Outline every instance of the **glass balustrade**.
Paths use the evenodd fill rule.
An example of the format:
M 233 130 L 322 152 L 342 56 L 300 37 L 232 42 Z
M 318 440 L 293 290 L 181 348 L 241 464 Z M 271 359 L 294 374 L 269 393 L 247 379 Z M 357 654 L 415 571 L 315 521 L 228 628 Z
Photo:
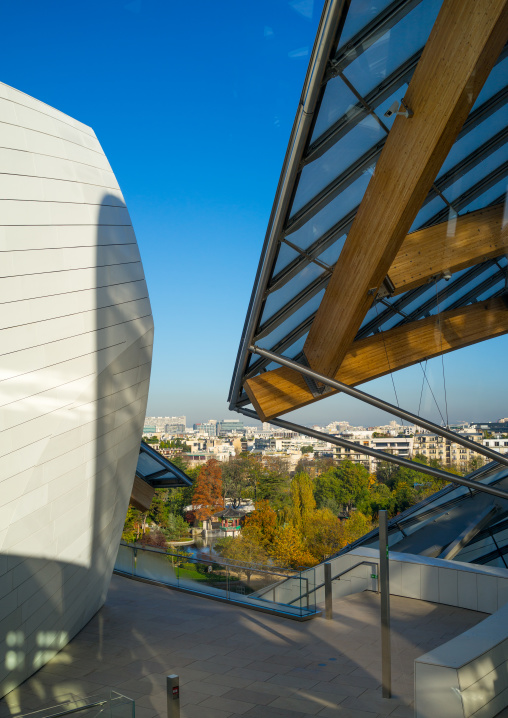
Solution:
M 217 557 L 194 556 L 183 552 L 126 544 L 122 542 L 119 548 L 115 569 L 117 573 L 160 583 L 177 588 L 250 607 L 302 618 L 316 614 L 315 581 L 315 572 L 313 568 L 298 571 L 251 563 L 234 561 Z
M 69 700 L 62 703 L 18 716 L 18 718 L 58 718 L 73 714 L 78 718 L 135 718 L 135 700 L 111 690 L 108 694 L 102 694 L 81 698 L 74 696 Z

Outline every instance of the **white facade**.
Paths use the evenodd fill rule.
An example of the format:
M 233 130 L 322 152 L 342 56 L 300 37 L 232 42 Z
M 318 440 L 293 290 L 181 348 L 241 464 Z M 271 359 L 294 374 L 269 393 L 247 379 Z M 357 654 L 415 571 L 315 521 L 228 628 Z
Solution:
M 38 669 L 92 617 L 105 600 L 132 486 L 147 401 L 153 334 L 151 310 L 135 235 L 119 186 L 92 129 L 6 85 L 0 84 L 0 247 L 3 265 L 0 280 L 1 323 L 0 370 L 1 441 L 0 455 L 0 696 L 6 693 Z

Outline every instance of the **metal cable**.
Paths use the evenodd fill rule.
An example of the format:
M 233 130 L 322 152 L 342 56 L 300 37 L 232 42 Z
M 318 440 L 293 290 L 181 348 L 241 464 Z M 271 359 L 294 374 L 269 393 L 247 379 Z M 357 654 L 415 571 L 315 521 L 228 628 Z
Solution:
M 425 371 L 425 370 L 420 362 L 420 367 L 421 367 L 426 381 L 435 403 L 444 425 L 445 421 L 433 391 Z
M 438 281 L 436 276 L 435 282 L 436 294 L 437 312 L 440 335 L 440 343 L 441 355 L 442 371 L 444 391 L 445 406 L 446 420 L 446 426 L 449 427 L 449 419 L 448 412 L 447 395 L 445 373 L 444 365 L 443 346 L 443 335 L 441 319 L 440 307 L 439 300 Z
M 417 413 L 420 415 L 421 404 L 422 400 L 424 387 L 425 381 L 425 371 L 422 380 L 422 384 L 420 398 L 419 402 L 418 411 Z M 428 360 L 425 360 L 425 364 L 427 367 L 427 364 Z M 422 364 L 420 361 L 420 365 L 422 368 Z
M 384 337 L 384 332 L 380 331 L 381 335 L 384 349 L 386 357 L 390 375 L 392 382 L 395 397 L 398 408 L 400 408 L 400 404 L 399 402 L 392 371 L 390 362 Z M 375 306 L 377 316 L 379 319 L 379 314 L 378 310 L 377 301 L 374 306 Z M 402 426 L 404 426 L 404 421 L 402 418 Z

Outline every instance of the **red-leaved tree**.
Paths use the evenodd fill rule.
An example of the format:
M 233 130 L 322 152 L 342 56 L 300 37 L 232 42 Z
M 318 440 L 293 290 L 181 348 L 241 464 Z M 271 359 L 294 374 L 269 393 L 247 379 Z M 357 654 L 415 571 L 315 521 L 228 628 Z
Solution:
M 220 464 L 216 459 L 210 459 L 202 467 L 195 482 L 193 497 L 193 511 L 197 520 L 202 521 L 209 518 L 215 512 L 224 507 L 222 495 L 222 472 Z

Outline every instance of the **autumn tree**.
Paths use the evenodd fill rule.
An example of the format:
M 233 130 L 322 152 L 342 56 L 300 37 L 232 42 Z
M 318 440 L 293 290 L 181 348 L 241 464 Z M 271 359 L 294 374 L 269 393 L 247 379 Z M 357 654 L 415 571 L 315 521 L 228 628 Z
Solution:
M 277 565 L 295 568 L 314 566 L 316 561 L 313 555 L 309 552 L 304 539 L 300 531 L 293 524 L 289 524 L 282 527 L 276 532 L 270 552 L 274 560 Z
M 363 536 L 373 528 L 372 524 L 369 518 L 359 511 L 354 511 L 348 519 L 341 521 L 340 540 L 341 548 L 347 546 Z
M 192 502 L 195 507 L 194 512 L 195 518 L 200 521 L 210 518 L 211 515 L 224 506 L 222 491 L 222 476 L 221 467 L 218 461 L 212 458 L 203 465 L 195 481 Z
M 333 512 L 325 508 L 314 511 L 307 541 L 308 548 L 314 557 L 316 563 L 322 560 L 327 556 L 337 551 L 341 546 L 342 531 L 341 530 L 341 523 Z
M 313 483 L 311 478 L 306 473 L 296 474 L 291 483 L 290 489 L 291 505 L 289 512 L 289 518 L 294 527 L 305 535 L 308 533 L 309 528 L 316 505 L 313 492 Z
M 243 528 L 241 536 L 236 538 L 228 537 L 222 540 L 220 546 L 220 552 L 223 557 L 239 563 L 238 571 L 245 573 L 248 582 L 249 582 L 253 571 L 257 565 L 266 564 L 269 559 L 269 556 L 259 540 L 259 532 L 257 528 Z
M 261 500 L 256 502 L 255 507 L 255 511 L 245 518 L 242 534 L 243 536 L 246 532 L 253 536 L 257 534 L 259 544 L 265 549 L 270 546 L 273 541 L 277 525 L 277 514 L 272 508 L 267 500 Z

